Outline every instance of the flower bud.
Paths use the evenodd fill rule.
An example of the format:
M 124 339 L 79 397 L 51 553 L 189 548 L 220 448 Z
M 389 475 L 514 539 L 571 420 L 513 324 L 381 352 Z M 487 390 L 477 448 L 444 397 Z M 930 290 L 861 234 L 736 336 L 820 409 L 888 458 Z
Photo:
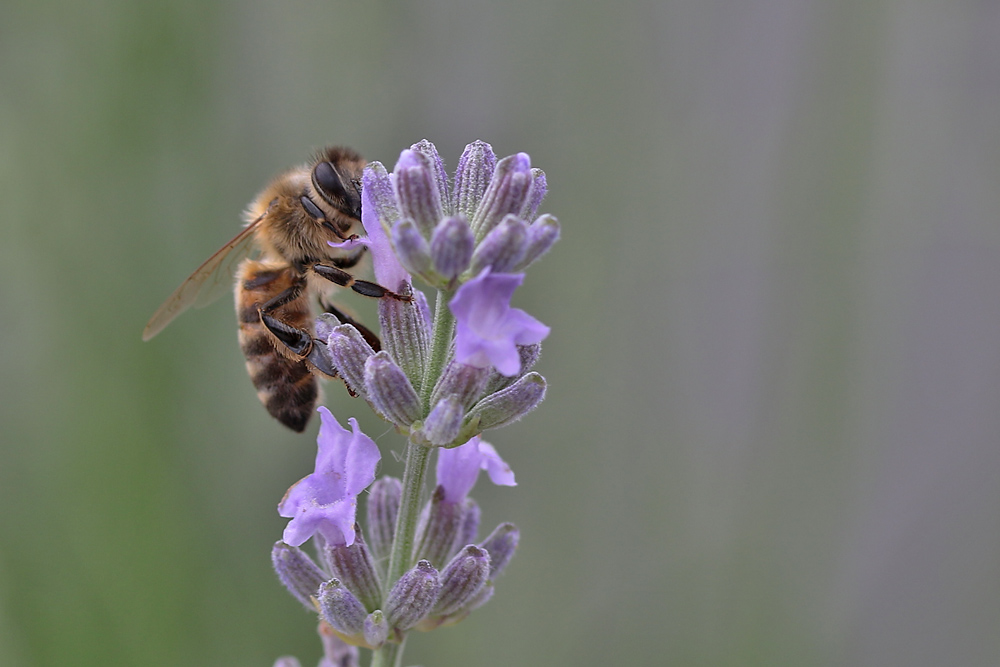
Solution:
M 455 544 L 471 544 L 475 542 L 481 515 L 481 511 L 475 500 L 468 496 L 465 501 L 464 514 L 462 524 L 456 537 Z
M 437 616 L 447 616 L 461 609 L 476 597 L 486 583 L 490 568 L 490 557 L 487 551 L 474 545 L 466 545 L 451 561 L 440 574 L 441 589 L 432 613 Z
M 522 271 L 546 253 L 559 238 L 560 234 L 560 227 L 556 218 L 547 214 L 540 217 L 529 227 L 524 255 L 514 270 Z
M 546 384 L 544 377 L 534 371 L 523 376 L 510 386 L 484 398 L 470 410 L 462 426 L 462 436 L 464 437 L 468 428 L 478 432 L 507 425 L 520 419 L 535 408 L 544 399 Z
M 469 268 L 474 246 L 474 237 L 465 218 L 461 216 L 444 218 L 435 228 L 431 239 L 429 251 L 435 271 L 447 281 L 451 281 Z
M 434 175 L 434 179 L 439 193 L 440 202 L 444 205 L 449 201 L 448 189 L 447 188 L 448 179 L 444 164 L 436 148 L 433 143 L 426 139 L 422 140 L 412 145 L 410 149 L 424 156 L 427 160 Z
M 437 600 L 441 587 L 438 572 L 427 560 L 420 560 L 415 567 L 404 574 L 393 586 L 389 593 L 384 612 L 389 627 L 401 631 L 413 627 L 432 609 Z
M 526 199 L 525 204 L 519 214 L 519 217 L 529 220 L 533 219 L 547 191 L 547 182 L 545 174 L 541 169 L 531 168 L 532 182 L 530 193 Z
M 408 426 L 421 415 L 421 401 L 406 375 L 385 351 L 381 351 L 366 359 L 364 376 L 367 395 L 374 408 L 392 422 L 403 427 Z
M 378 161 L 367 164 L 363 181 L 364 195 L 369 197 L 376 210 L 376 214 L 383 228 L 388 232 L 401 216 L 396 200 L 393 184 L 384 166 Z
M 534 179 L 531 173 L 529 156 L 523 152 L 501 159 L 497 164 L 487 189 L 474 214 L 470 219 L 470 225 L 477 239 L 483 239 L 507 214 L 516 214 L 522 210 Z
M 326 342 L 333 332 L 334 328 L 343 324 L 334 314 L 328 312 L 324 312 L 317 317 L 315 323 L 315 337 Z
M 479 546 L 489 552 L 491 561 L 489 577 L 492 581 L 502 572 L 513 556 L 519 543 L 519 531 L 513 523 L 501 523 Z
M 281 583 L 309 610 L 315 612 L 315 608 L 310 598 L 315 596 L 321 584 L 328 578 L 304 551 L 278 540 L 272 550 L 272 563 Z
M 380 562 L 390 555 L 392 543 L 401 495 L 401 482 L 398 478 L 386 476 L 375 481 L 369 489 L 367 504 L 367 530 L 370 540 L 370 549 L 376 562 Z
M 453 208 L 456 213 L 471 219 L 479 205 L 495 170 L 497 160 L 490 144 L 482 141 L 475 141 L 466 147 L 458 163 L 455 178 L 455 189 L 453 193 Z
M 528 236 L 528 226 L 524 221 L 513 215 L 507 215 L 497 226 L 488 233 L 476 249 L 471 262 L 471 273 L 476 276 L 488 267 L 495 273 L 505 273 L 513 271 L 519 264 L 525 255 Z
M 392 244 L 399 260 L 406 270 L 415 275 L 427 276 L 432 266 L 431 251 L 427 241 L 421 234 L 412 219 L 403 219 L 396 223 L 392 229 Z
M 427 560 L 434 564 L 444 565 L 456 550 L 458 538 L 462 531 L 467 510 L 465 504 L 446 500 L 444 487 L 439 485 L 423 510 L 417 532 L 414 551 L 415 557 Z
M 463 421 L 464 411 L 459 397 L 455 395 L 450 395 L 440 399 L 424 422 L 422 429 L 424 439 L 432 445 L 438 446 L 449 445 L 458 435 Z
M 456 397 L 463 409 L 468 409 L 480 398 L 484 395 L 486 384 L 490 377 L 492 369 L 478 367 L 460 363 L 453 359 L 448 364 L 438 381 L 431 395 L 430 404 L 434 405 L 447 396 L 452 395 Z
M 400 214 L 403 219 L 412 219 L 424 237 L 429 238 L 432 230 L 442 216 L 442 203 L 434 169 L 426 155 L 409 149 L 403 151 L 394 169 L 395 181 L 394 186 L 400 208 Z
M 354 542 L 350 546 L 323 544 L 319 550 L 330 572 L 355 595 L 366 609 L 374 609 L 379 607 L 381 599 L 381 586 L 371 553 L 366 544 L 359 526 L 355 526 L 356 534 Z
M 380 647 L 387 641 L 389 632 L 389 626 L 382 611 L 380 610 L 375 610 L 364 620 L 363 635 L 368 646 L 374 649 Z
M 320 606 L 320 611 L 323 617 L 333 628 L 346 635 L 355 635 L 362 631 L 367 613 L 364 607 L 354 594 L 349 590 L 337 579 L 331 579 L 320 586 L 317 598 Z
M 327 346 L 334 365 L 349 388 L 356 394 L 365 396 L 364 369 L 366 360 L 375 353 L 371 346 L 365 341 L 361 333 L 353 325 L 345 324 L 334 327 L 329 337 Z
M 423 293 L 407 285 L 400 292 L 412 295 L 412 301 L 407 302 L 389 298 L 379 299 L 378 309 L 383 348 L 406 374 L 415 390 L 419 392 L 424 367 L 429 354 L 431 331 L 429 307 Z

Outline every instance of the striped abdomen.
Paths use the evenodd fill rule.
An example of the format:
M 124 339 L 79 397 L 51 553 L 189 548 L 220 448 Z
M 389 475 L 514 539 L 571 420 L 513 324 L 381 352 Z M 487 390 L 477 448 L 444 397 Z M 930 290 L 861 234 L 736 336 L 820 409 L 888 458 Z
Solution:
M 303 431 L 315 409 L 319 393 L 318 383 L 304 362 L 298 359 L 268 331 L 260 321 L 258 307 L 283 292 L 294 284 L 296 276 L 290 267 L 265 263 L 247 259 L 238 268 L 235 293 L 240 345 L 246 360 L 246 366 L 261 402 L 272 416 L 286 426 L 297 432 Z M 301 295 L 270 313 L 287 325 L 308 331 L 312 331 L 312 317 L 304 290 Z

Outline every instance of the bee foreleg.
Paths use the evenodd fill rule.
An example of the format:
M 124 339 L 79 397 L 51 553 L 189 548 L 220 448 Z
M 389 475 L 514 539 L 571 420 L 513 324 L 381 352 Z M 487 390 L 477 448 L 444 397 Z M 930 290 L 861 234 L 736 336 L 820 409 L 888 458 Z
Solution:
M 359 294 L 375 298 L 382 298 L 387 297 L 402 301 L 412 301 L 412 296 L 398 294 L 376 283 L 362 280 L 357 280 L 349 273 L 339 268 L 322 264 L 315 264 L 310 268 L 318 275 L 342 287 L 348 287 Z

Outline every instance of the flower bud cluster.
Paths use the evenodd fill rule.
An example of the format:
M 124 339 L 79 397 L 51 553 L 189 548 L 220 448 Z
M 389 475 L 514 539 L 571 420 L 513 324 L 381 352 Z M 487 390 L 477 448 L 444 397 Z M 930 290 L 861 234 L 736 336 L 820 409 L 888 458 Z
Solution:
M 367 518 L 374 539 L 371 547 L 366 543 L 360 526 L 355 525 L 355 539 L 352 545 L 334 544 L 317 538 L 318 563 L 300 548 L 278 541 L 272 551 L 272 562 L 281 582 L 308 610 L 318 612 L 322 621 L 342 640 L 354 646 L 377 648 L 390 641 L 398 642 L 409 629 L 429 630 L 439 626 L 457 623 L 492 597 L 494 580 L 501 573 L 516 549 L 519 531 L 510 523 L 500 525 L 482 542 L 474 544 L 480 510 L 470 498 L 456 504 L 447 500 L 441 488 L 426 506 L 413 566 L 389 586 L 383 586 L 388 552 L 392 545 L 383 538 L 391 536 L 400 500 L 400 480 L 385 476 L 374 484 L 368 501 Z
M 363 178 L 362 218 L 375 261 L 376 277 L 403 298 L 383 298 L 378 304 L 382 349 L 378 350 L 353 324 L 340 322 L 333 314 L 322 314 L 316 325 L 319 352 L 330 357 L 319 365 L 335 369 L 353 393 L 363 397 L 375 411 L 413 441 L 428 446 L 457 447 L 483 431 L 513 423 L 535 408 L 545 396 L 545 378 L 531 371 L 549 329 L 526 313 L 510 307 L 509 301 L 524 275 L 520 272 L 548 251 L 559 237 L 559 223 L 550 215 L 536 215 L 546 189 L 545 173 L 532 167 L 527 154 L 519 153 L 498 160 L 489 144 L 478 140 L 466 147 L 451 183 L 435 146 L 425 139 L 402 152 L 392 175 L 377 161 L 367 166 Z M 439 290 L 438 308 L 449 308 L 456 324 L 450 330 L 438 331 L 425 296 L 408 281 L 412 274 Z M 444 362 L 431 369 L 432 341 L 441 336 L 454 337 Z
M 374 178 L 381 192 L 392 191 L 394 197 L 379 201 L 379 219 L 401 262 L 408 272 L 438 289 L 453 289 L 489 268 L 494 273 L 521 272 L 548 251 L 559 237 L 559 222 L 550 215 L 537 216 L 537 210 L 547 190 L 545 172 L 532 168 L 527 154 L 520 153 L 498 160 L 489 144 L 479 140 L 467 146 L 460 159 L 453 183 L 449 184 L 441 158 L 433 144 L 424 139 L 402 153 L 391 177 L 380 163 L 372 163 Z

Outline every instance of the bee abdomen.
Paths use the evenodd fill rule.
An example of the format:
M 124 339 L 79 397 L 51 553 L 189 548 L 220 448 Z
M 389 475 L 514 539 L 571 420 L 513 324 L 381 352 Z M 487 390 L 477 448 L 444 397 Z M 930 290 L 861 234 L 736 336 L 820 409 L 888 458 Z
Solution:
M 273 417 L 296 432 L 303 432 L 315 408 L 318 397 L 318 383 L 304 362 L 291 360 L 278 353 L 262 326 L 258 326 L 258 331 L 251 332 L 244 329 L 251 328 L 243 325 L 240 332 L 241 348 L 246 358 L 247 370 L 256 389 L 259 400 Z
M 240 347 L 246 359 L 247 370 L 257 391 L 258 398 L 272 416 L 287 427 L 297 432 L 304 430 L 315 409 L 319 396 L 318 383 L 304 361 L 282 353 L 277 346 L 283 345 L 273 337 L 260 320 L 258 306 L 288 287 L 292 277 L 289 269 L 269 270 L 262 263 L 246 260 L 241 268 L 236 290 L 236 302 Z M 308 329 L 311 324 L 306 299 L 296 299 L 278 309 L 281 319 L 291 326 Z

